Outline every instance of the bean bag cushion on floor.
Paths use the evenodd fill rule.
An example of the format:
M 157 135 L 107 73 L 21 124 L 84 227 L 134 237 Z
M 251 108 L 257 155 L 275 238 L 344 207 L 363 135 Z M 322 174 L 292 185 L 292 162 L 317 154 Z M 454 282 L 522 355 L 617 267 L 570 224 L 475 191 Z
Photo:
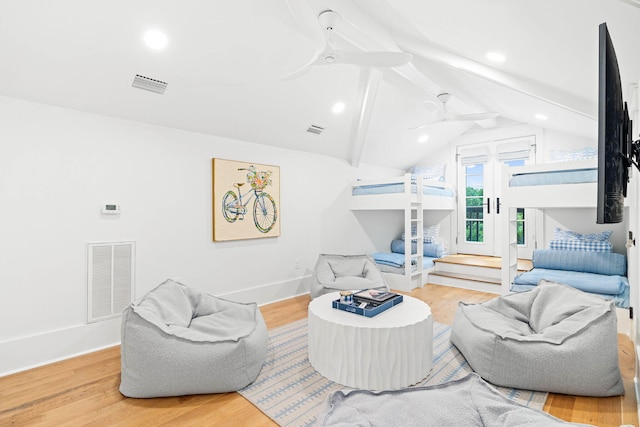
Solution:
M 452 326 L 451 341 L 462 353 L 474 371 L 490 383 L 501 386 L 575 395 L 594 396 L 611 396 L 624 394 L 618 359 L 617 322 L 614 303 L 586 293 L 565 285 L 549 282 L 542 282 L 532 290 L 499 297 L 481 304 L 468 305 L 460 303 Z
M 255 303 L 246 304 L 229 301 L 203 293 L 168 279 L 137 302 L 124 309 L 121 334 L 121 380 L 120 391 L 124 396 L 141 398 L 227 392 L 239 390 L 254 381 L 261 369 L 266 356 L 268 336 L 266 326 L 260 311 Z

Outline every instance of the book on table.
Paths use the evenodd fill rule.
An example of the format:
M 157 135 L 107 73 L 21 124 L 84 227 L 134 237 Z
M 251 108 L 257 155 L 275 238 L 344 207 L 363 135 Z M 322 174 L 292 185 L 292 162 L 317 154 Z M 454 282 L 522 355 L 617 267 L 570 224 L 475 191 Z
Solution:
M 358 302 L 366 302 L 374 305 L 378 305 L 392 299 L 398 295 L 398 294 L 391 292 L 372 289 L 367 289 L 355 293 L 353 296 L 354 300 Z

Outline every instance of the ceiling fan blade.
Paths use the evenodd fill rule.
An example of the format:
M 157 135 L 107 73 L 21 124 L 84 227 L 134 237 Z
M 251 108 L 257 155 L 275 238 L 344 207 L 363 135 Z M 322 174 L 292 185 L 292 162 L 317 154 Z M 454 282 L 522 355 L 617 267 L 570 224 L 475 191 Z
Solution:
M 317 49 L 313 56 L 311 60 L 306 64 L 298 69 L 291 72 L 282 77 L 281 76 L 281 80 L 292 80 L 297 78 L 303 75 L 316 65 L 319 65 L 325 63 L 325 58 L 330 47 L 326 46 L 325 47 Z
M 359 65 L 378 67 L 395 67 L 407 64 L 413 59 L 412 55 L 402 52 L 336 52 L 336 62 L 341 63 Z
M 431 121 L 421 125 L 409 128 L 407 129 L 410 130 L 414 130 L 419 129 L 432 125 L 446 121 L 447 119 L 443 117 L 440 117 L 435 120 Z
M 486 113 L 464 114 L 455 114 L 451 115 L 446 118 L 447 121 L 480 121 L 490 119 L 497 117 L 501 113 L 493 112 L 488 112 Z

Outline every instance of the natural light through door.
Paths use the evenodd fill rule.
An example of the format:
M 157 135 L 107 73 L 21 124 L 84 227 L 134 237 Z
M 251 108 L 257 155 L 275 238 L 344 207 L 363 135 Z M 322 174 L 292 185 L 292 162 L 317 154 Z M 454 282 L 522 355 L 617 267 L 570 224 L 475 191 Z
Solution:
M 500 256 L 502 228 L 501 204 L 502 172 L 503 167 L 515 167 L 533 163 L 534 157 L 530 154 L 535 143 L 534 137 L 458 147 L 458 194 L 463 197 L 458 197 L 458 252 L 470 254 Z M 517 242 L 525 257 L 533 250 L 534 244 L 535 216 L 529 209 L 517 208 Z

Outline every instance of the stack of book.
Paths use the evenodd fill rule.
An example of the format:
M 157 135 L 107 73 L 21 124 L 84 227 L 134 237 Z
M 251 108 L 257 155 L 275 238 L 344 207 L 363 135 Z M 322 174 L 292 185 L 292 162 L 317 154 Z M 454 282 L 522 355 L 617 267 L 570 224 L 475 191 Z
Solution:
M 398 296 L 398 294 L 392 292 L 375 290 L 371 289 L 367 289 L 354 293 L 353 297 L 354 301 L 359 305 L 366 302 L 368 306 L 372 307 L 376 307 Z
M 404 296 L 392 292 L 367 289 L 368 290 L 358 291 L 352 295 L 353 301 L 348 303 L 344 302 L 339 299 L 332 302 L 332 307 L 338 309 L 361 315 L 367 317 L 372 317 L 402 302 Z

